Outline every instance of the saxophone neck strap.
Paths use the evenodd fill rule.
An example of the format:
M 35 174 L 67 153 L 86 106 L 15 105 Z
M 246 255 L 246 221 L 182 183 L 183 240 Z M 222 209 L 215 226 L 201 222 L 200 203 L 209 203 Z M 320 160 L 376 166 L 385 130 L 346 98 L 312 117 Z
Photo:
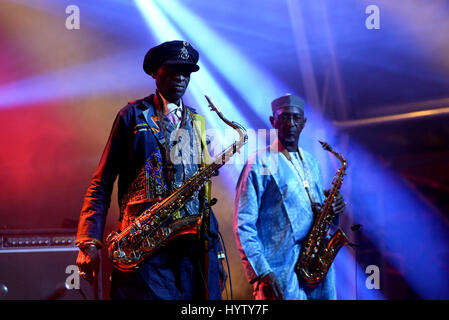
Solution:
M 205 124 L 205 117 L 195 113 L 194 114 L 191 110 L 187 109 L 188 114 L 189 113 L 192 120 L 192 126 L 196 137 L 201 141 L 199 150 L 200 154 L 205 156 L 201 156 L 201 166 L 205 168 L 209 162 L 210 158 L 207 147 Z M 202 213 L 202 224 L 201 228 L 202 230 L 201 234 L 208 234 L 210 227 L 210 212 L 211 190 L 211 183 L 210 181 L 206 183 L 203 189 L 204 195 L 203 207 L 201 211 Z
M 173 183 L 175 179 L 174 175 L 175 169 L 173 164 L 170 158 L 170 150 L 169 143 L 166 126 L 165 126 L 163 113 L 164 107 L 164 103 L 158 91 L 156 91 L 154 102 L 155 106 L 155 110 L 158 118 L 160 126 L 164 136 L 164 141 L 163 150 L 165 152 L 160 153 L 163 155 L 166 165 L 165 164 L 164 168 L 166 172 L 168 192 L 170 195 L 173 191 Z

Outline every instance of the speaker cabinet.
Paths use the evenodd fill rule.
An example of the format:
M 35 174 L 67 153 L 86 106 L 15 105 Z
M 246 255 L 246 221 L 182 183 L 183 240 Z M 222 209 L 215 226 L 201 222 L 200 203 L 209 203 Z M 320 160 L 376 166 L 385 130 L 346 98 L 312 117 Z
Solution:
M 90 284 L 79 276 L 76 261 L 78 253 L 78 248 L 74 246 L 74 234 L 52 233 L 21 233 L 16 231 L 12 234 L 2 234 L 0 253 L 0 299 L 7 300 L 41 300 L 52 299 L 73 300 L 96 299 L 98 292 Z

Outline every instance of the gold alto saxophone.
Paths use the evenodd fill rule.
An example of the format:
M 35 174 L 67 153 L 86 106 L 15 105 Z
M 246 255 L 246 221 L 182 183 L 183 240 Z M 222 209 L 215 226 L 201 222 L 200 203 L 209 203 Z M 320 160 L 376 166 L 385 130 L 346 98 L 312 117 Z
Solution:
M 349 243 L 348 239 L 344 233 L 340 228 L 328 239 L 329 228 L 336 215 L 333 211 L 332 204 L 335 198 L 339 193 L 347 165 L 345 158 L 340 154 L 331 149 L 329 144 L 320 141 L 320 143 L 325 150 L 334 154 L 341 163 L 341 167 L 337 171 L 332 181 L 332 187 L 329 191 L 321 207 L 316 214 L 312 227 L 303 245 L 300 256 L 295 266 L 295 270 L 298 276 L 304 280 L 310 286 L 316 286 L 324 279 L 333 261 L 341 247 Z
M 108 252 L 113 265 L 118 269 L 124 271 L 131 271 L 138 268 L 140 264 L 151 256 L 159 249 L 166 244 L 179 236 L 187 234 L 197 234 L 200 232 L 202 217 L 200 214 L 174 220 L 173 215 L 183 207 L 185 203 L 192 199 L 197 193 L 226 162 L 237 152 L 238 152 L 247 141 L 247 137 L 246 130 L 236 122 L 227 120 L 209 98 L 206 96 L 211 110 L 216 112 L 219 117 L 228 125 L 235 129 L 239 134 L 239 140 L 221 152 L 215 159 L 216 160 L 206 166 L 202 167 L 169 196 L 146 210 L 140 215 L 128 226 L 124 230 L 119 233 L 113 232 L 109 234 L 106 240 L 108 245 Z

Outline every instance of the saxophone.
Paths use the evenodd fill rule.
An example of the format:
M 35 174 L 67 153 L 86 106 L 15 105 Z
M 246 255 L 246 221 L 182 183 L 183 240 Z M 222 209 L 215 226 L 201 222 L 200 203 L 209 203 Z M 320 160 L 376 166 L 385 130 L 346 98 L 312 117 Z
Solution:
M 337 171 L 332 181 L 332 187 L 327 195 L 325 200 L 322 205 L 316 213 L 315 219 L 311 229 L 305 241 L 299 258 L 295 266 L 295 270 L 298 276 L 304 280 L 306 284 L 313 287 L 319 284 L 325 277 L 333 261 L 341 247 L 350 243 L 344 233 L 340 228 L 331 236 L 329 240 L 327 238 L 332 220 L 336 217 L 332 209 L 332 204 L 341 187 L 347 164 L 344 157 L 333 150 L 328 143 L 319 141 L 324 150 L 331 152 L 341 162 L 341 166 Z
M 209 103 L 209 107 L 228 125 L 235 129 L 239 134 L 239 140 L 221 152 L 209 165 L 202 167 L 169 196 L 161 201 L 156 203 L 136 218 L 132 223 L 119 233 L 115 231 L 109 234 L 106 240 L 108 247 L 108 253 L 114 267 L 122 271 L 131 271 L 138 268 L 140 264 L 151 256 L 160 248 L 179 236 L 187 234 L 200 234 L 203 215 L 192 215 L 182 218 L 174 220 L 173 215 L 183 207 L 185 203 L 192 199 L 197 193 L 211 178 L 234 154 L 240 150 L 247 141 L 247 137 L 246 130 L 236 122 L 227 120 L 209 98 L 205 96 Z

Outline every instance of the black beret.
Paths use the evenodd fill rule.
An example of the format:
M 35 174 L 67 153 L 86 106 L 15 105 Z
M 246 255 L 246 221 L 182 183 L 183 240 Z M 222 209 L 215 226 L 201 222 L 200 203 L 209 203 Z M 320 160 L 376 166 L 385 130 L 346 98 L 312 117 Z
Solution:
M 197 64 L 199 57 L 199 53 L 186 41 L 175 40 L 163 43 L 150 49 L 145 56 L 143 66 L 145 72 L 150 75 L 154 72 L 161 66 L 165 64 L 177 65 L 185 65 L 193 72 L 198 71 L 199 67 Z

